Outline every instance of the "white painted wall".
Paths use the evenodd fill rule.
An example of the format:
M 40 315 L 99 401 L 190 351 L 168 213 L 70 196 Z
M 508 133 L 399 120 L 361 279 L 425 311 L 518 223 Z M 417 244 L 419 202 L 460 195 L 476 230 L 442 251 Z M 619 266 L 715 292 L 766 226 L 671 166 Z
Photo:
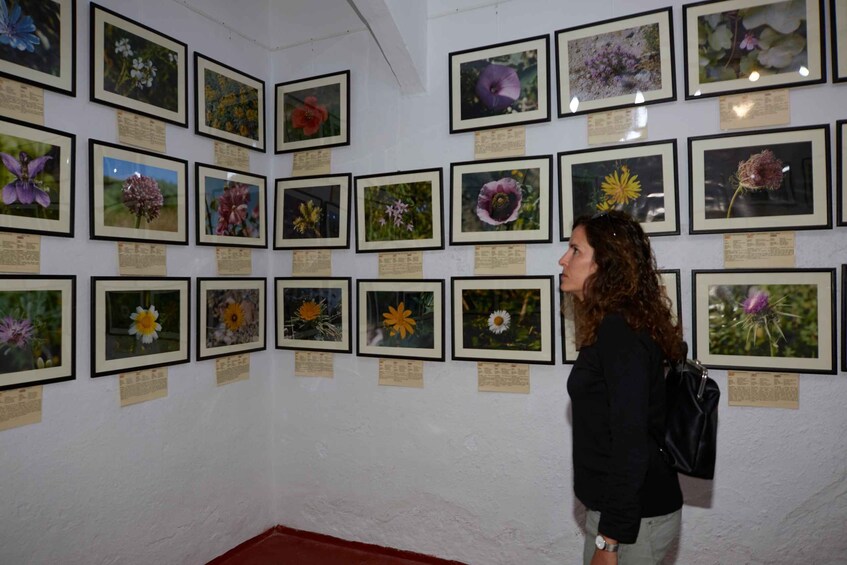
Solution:
M 40 564 L 201 564 L 277 523 L 270 500 L 273 464 L 270 452 L 273 403 L 272 352 L 253 353 L 250 380 L 216 388 L 213 360 L 170 367 L 168 398 L 124 408 L 119 407 L 118 376 L 90 379 L 90 275 L 117 275 L 116 243 L 88 240 L 88 138 L 117 142 L 115 110 L 89 101 L 89 2 L 78 2 L 77 97 L 45 92 L 45 124 L 76 135 L 76 235 L 74 239 L 42 238 L 42 274 L 77 274 L 77 379 L 44 387 L 43 422 L 0 433 L 0 563 L 7 565 Z M 255 75 L 266 76 L 267 51 L 237 36 L 231 36 L 172 0 L 102 0 L 100 4 L 187 43 L 194 50 Z M 213 141 L 193 134 L 193 101 L 190 129 L 167 125 L 168 154 L 189 160 L 190 247 L 168 246 L 168 274 L 174 276 L 216 276 L 215 248 L 194 246 L 194 162 L 213 163 Z M 270 251 L 254 251 L 254 274 L 267 276 Z M 253 170 L 267 172 L 270 162 L 268 155 L 251 154 Z M 192 330 L 197 329 L 192 303 Z M 189 76 L 189 91 L 193 95 L 193 78 Z
M 253 353 L 250 380 L 217 389 L 212 360 L 170 368 L 169 398 L 120 410 L 116 377 L 89 379 L 90 275 L 116 275 L 115 245 L 88 240 L 87 139 L 116 140 L 114 110 L 88 102 L 88 2 L 78 3 L 78 95 L 74 99 L 46 92 L 46 124 L 77 134 L 77 228 L 75 239 L 44 238 L 42 272 L 78 274 L 78 380 L 46 386 L 43 423 L 0 433 L 0 564 L 202 563 L 276 523 L 480 564 L 547 564 L 576 562 L 581 540 L 571 482 L 569 403 L 565 388 L 568 366 L 533 367 L 531 395 L 478 394 L 473 362 L 426 363 L 424 390 L 378 387 L 376 360 L 338 354 L 335 379 L 294 378 L 292 352 Z M 187 42 L 190 48 L 267 80 L 269 101 L 273 100 L 273 83 L 350 68 L 352 72 L 352 146 L 333 149 L 333 172 L 369 173 L 438 166 L 473 158 L 473 134 L 448 135 L 447 53 L 665 6 L 657 0 L 555 2 L 551 0 L 467 1 L 455 5 L 480 9 L 452 12 L 443 0 L 430 5 L 428 93 L 403 98 L 379 50 L 366 32 L 356 32 L 271 53 L 170 0 L 102 0 L 103 5 Z M 847 414 L 842 407 L 847 389 L 843 376 L 802 376 L 799 411 L 722 407 L 718 472 L 714 482 L 684 480 L 687 501 L 678 564 L 844 562 L 847 509 Z M 687 232 L 685 137 L 719 132 L 716 100 L 650 105 L 649 139 L 679 139 L 682 231 Z M 684 316 L 690 320 L 690 270 L 722 266 L 721 236 L 679 236 L 654 239 L 661 267 L 682 269 Z M 792 91 L 792 125 L 831 123 L 847 116 L 843 86 L 822 85 Z M 547 154 L 586 147 L 586 119 L 583 115 L 527 128 L 527 154 Z M 843 229 L 797 233 L 799 267 L 832 267 L 847 262 Z M 212 141 L 168 125 L 169 153 L 190 160 L 190 207 L 194 207 L 193 162 L 212 162 Z M 454 247 L 425 254 L 424 271 L 429 279 L 472 274 L 472 248 Z M 215 276 L 213 248 L 169 246 L 169 275 Z M 377 275 L 377 256 L 334 251 L 334 274 L 369 279 Z M 555 274 L 562 244 L 528 246 L 528 271 L 533 274 Z M 253 251 L 256 276 L 289 276 L 290 253 Z M 252 171 L 289 177 L 292 157 L 251 154 Z M 681 93 L 681 1 L 675 0 L 678 89 Z M 270 19 L 255 18 L 247 34 L 262 38 Z M 713 373 L 726 392 L 726 372 Z M 271 44 L 288 44 L 270 31 Z M 273 147 L 273 129 L 268 125 L 268 146 Z
M 530 395 L 477 393 L 475 364 L 468 362 L 425 363 L 425 389 L 415 390 L 377 386 L 377 360 L 337 355 L 334 380 L 293 378 L 293 353 L 277 353 L 274 453 L 276 516 L 280 524 L 480 564 L 553 564 L 577 562 L 582 540 L 578 524 L 583 512 L 573 497 L 567 366 L 532 367 Z M 845 562 L 847 511 L 847 413 L 843 408 L 847 384 L 841 376 L 802 375 L 799 411 L 727 407 L 725 370 L 713 372 L 724 393 L 721 409 L 719 462 L 715 482 L 682 479 L 686 498 L 681 543 L 676 560 L 678 564 Z M 371 37 L 362 32 L 286 49 L 272 56 L 273 81 L 284 81 L 351 68 L 352 81 L 352 145 L 334 149 L 332 171 L 359 174 L 440 166 L 449 174 L 449 163 L 473 159 L 473 134 L 448 135 L 448 53 L 673 5 L 678 91 L 682 99 L 682 1 L 634 0 L 463 2 L 454 13 L 450 3 L 430 0 L 428 93 L 404 98 Z M 688 233 L 686 137 L 719 133 L 717 99 L 649 106 L 649 140 L 679 139 L 682 233 Z M 661 267 L 682 269 L 685 333 L 690 342 L 690 271 L 694 268 L 722 268 L 721 235 L 681 235 L 653 240 Z M 791 91 L 791 126 L 833 123 L 847 116 L 844 87 L 828 84 Z M 527 154 L 548 154 L 587 147 L 587 117 L 579 116 L 527 127 Z M 844 227 L 830 231 L 797 232 L 798 267 L 835 267 L 847 261 Z M 430 279 L 473 274 L 473 249 L 449 246 L 445 251 L 424 253 L 424 274 Z M 367 278 L 377 276 L 376 256 L 334 251 L 333 274 Z M 528 273 L 556 275 L 563 244 L 528 246 Z M 290 156 L 280 156 L 273 161 L 277 176 L 290 174 Z M 289 266 L 277 262 L 275 273 L 287 276 Z

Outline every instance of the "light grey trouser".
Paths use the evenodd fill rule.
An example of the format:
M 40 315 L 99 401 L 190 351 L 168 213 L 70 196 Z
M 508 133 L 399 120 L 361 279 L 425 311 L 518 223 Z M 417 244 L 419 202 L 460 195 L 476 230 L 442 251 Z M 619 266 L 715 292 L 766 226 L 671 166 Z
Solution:
M 681 509 L 667 515 L 641 519 L 638 537 L 634 544 L 619 544 L 618 565 L 659 565 L 672 544 L 679 534 L 681 525 Z M 594 541 L 598 533 L 600 515 L 598 511 L 588 510 L 585 523 L 586 535 L 584 546 L 584 565 L 589 565 L 596 548 Z

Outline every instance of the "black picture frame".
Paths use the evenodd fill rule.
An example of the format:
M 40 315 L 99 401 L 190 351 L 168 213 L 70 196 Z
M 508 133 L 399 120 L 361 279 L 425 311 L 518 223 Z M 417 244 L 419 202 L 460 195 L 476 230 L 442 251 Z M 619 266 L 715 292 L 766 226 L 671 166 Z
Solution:
M 443 205 L 443 168 L 433 168 L 355 176 L 356 253 L 437 250 L 444 248 Z M 424 227 L 420 239 L 416 234 L 422 223 Z M 411 204 L 405 202 L 404 198 L 410 200 Z M 407 233 L 412 233 L 412 237 L 407 237 Z
M 627 145 L 561 152 L 557 154 L 559 195 L 559 232 L 561 241 L 569 240 L 574 219 L 582 215 L 591 215 L 612 209 L 625 211 L 638 221 L 649 236 L 676 235 L 680 234 L 677 140 L 672 139 Z
M 178 245 L 188 245 L 188 161 L 136 148 L 89 139 L 89 218 L 90 240 L 137 241 Z M 139 169 L 150 173 L 140 175 L 154 180 L 162 199 L 158 214 L 149 222 L 146 210 L 155 210 L 157 206 L 144 203 L 155 196 L 144 198 L 143 194 L 128 204 L 123 202 L 123 197 L 114 192 L 116 183 L 125 178 L 123 185 L 127 184 L 126 179 L 139 174 Z M 106 176 L 107 167 L 111 166 L 114 173 L 115 165 L 125 167 L 125 172 L 133 171 L 126 177 L 121 174 L 115 177 Z M 135 215 L 137 225 L 121 225 L 128 223 L 127 215 Z M 107 220 L 107 207 L 116 218 Z M 107 199 L 106 190 L 112 189 Z M 172 213 L 164 214 L 169 209 L 173 209 Z
M 772 129 L 757 133 L 731 133 L 688 138 L 689 168 L 689 234 L 817 229 L 832 228 L 832 201 L 830 185 L 830 145 L 829 124 L 811 126 Z
M 0 348 L 0 391 L 67 381 L 76 379 L 76 275 L 31 275 L 1 274 L 0 280 L 0 333 L 4 336 Z M 35 340 L 39 342 L 37 358 Z M 37 312 L 43 319 L 34 319 Z M 53 312 L 49 312 L 48 306 L 53 306 Z
M 350 249 L 351 197 L 353 180 L 352 173 L 339 174 L 302 176 L 276 179 L 275 186 L 274 242 L 273 249 Z M 317 200 L 317 207 L 313 206 Z
M 677 100 L 672 7 L 668 7 L 555 31 L 557 62 L 556 71 L 558 118 L 672 101 Z M 609 69 L 604 76 L 601 69 Z
M 847 157 L 847 119 L 836 121 L 836 181 L 837 193 L 836 197 L 837 215 L 837 226 L 847 226 L 847 195 L 844 194 L 847 190 L 847 166 L 843 163 Z
M 254 277 L 240 278 L 218 277 L 197 277 L 196 282 L 196 328 L 196 357 L 198 361 L 265 350 L 267 346 L 267 279 Z
M 362 357 L 414 359 L 428 361 L 445 361 L 445 318 L 444 293 L 445 281 L 441 279 L 357 279 L 356 284 L 357 326 L 356 355 Z
M 275 84 L 274 126 L 275 134 L 275 154 L 344 146 L 351 144 L 350 70 L 345 70 Z M 292 103 L 299 103 L 298 108 L 310 109 L 295 120 L 299 125 L 294 125 L 296 108 L 291 107 Z M 328 96 L 328 103 L 317 96 Z M 289 131 L 297 129 L 304 130 L 300 132 Z M 325 132 L 321 130 L 326 127 L 330 130 Z M 315 134 L 319 134 L 311 139 L 307 138 Z M 286 127 L 291 120 L 291 128 Z M 293 139 L 305 136 L 305 139 Z M 311 103 L 309 98 L 316 98 Z
M 93 277 L 91 279 L 91 367 L 92 378 L 127 372 L 188 363 L 191 355 L 191 279 L 187 277 Z M 176 315 L 171 311 L 176 301 Z M 161 303 L 156 309 L 155 301 Z M 163 352 L 155 349 L 168 349 Z
M 223 247 L 268 248 L 267 180 L 265 176 L 197 162 L 195 166 L 195 241 L 197 245 Z M 238 221 L 230 222 L 220 214 L 224 206 L 229 212 L 228 216 L 233 217 Z M 245 213 L 239 213 L 238 206 L 246 206 Z
M 842 264 L 841 269 L 841 372 L 847 372 L 847 264 Z
M 450 245 L 551 243 L 552 236 L 552 155 L 533 156 L 480 160 L 451 163 L 450 232 Z M 502 199 L 504 194 L 508 200 L 507 211 L 495 214 L 495 200 Z
M 554 276 L 479 276 L 475 277 L 451 277 L 452 294 L 451 307 L 452 339 L 451 359 L 458 360 L 551 365 L 555 363 L 554 330 Z M 519 339 L 538 332 L 538 346 L 520 348 Z M 466 313 L 465 309 L 481 308 L 483 310 Z M 509 308 L 509 304 L 515 304 L 517 308 Z M 514 321 L 519 312 L 521 317 Z
M 453 52 L 448 55 L 450 127 L 450 134 L 546 122 L 551 120 L 550 85 L 550 35 L 536 36 Z M 530 59 L 520 55 L 534 52 L 535 64 L 517 69 L 510 65 L 521 64 L 512 59 Z M 518 106 L 518 102 L 526 99 L 533 108 L 524 110 Z M 477 91 L 490 93 L 491 97 L 483 101 Z M 535 87 L 523 85 L 524 80 L 535 80 Z M 486 68 L 477 68 L 484 64 Z M 526 90 L 528 95 L 521 95 Z
M 90 101 L 128 111 L 183 127 L 188 128 L 188 51 L 187 44 L 97 4 L 91 2 L 90 17 Z M 123 37 L 111 44 L 115 32 L 110 32 L 107 25 L 123 33 Z M 116 65 L 119 60 L 122 69 L 107 68 L 107 61 Z
M 830 0 L 830 26 L 831 48 L 833 82 L 836 83 L 847 81 L 847 0 Z
M 59 237 L 74 237 L 75 210 L 76 134 L 69 133 L 3 117 L 0 121 L 0 147 L 6 150 L 0 166 L 0 187 L 5 187 L 14 180 L 27 184 L 34 199 L 30 204 L 20 203 L 21 193 L 16 190 L 16 201 L 7 205 L 0 201 L 0 231 L 37 234 Z M 46 153 L 39 155 L 33 150 L 48 145 L 52 148 Z M 19 159 L 22 152 L 26 153 L 30 161 L 26 166 Z M 52 182 L 46 183 L 43 175 L 45 170 L 51 173 Z M 38 217 L 43 214 L 56 217 Z M 43 203 L 45 198 L 48 203 L 46 207 Z
M 692 271 L 692 315 L 693 337 L 692 356 L 709 368 L 815 374 L 836 374 L 836 331 L 835 268 L 802 268 L 798 269 L 737 269 Z
M 21 9 L 20 19 L 31 18 L 39 34 L 29 33 L 27 39 L 18 38 L 17 47 L 6 48 L 5 56 L 0 59 L 0 76 L 70 96 L 76 96 L 76 63 L 77 59 L 76 20 L 77 5 L 76 0 L 36 0 L 21 8 L 21 2 L 16 2 L 15 7 Z M 58 66 L 38 58 L 37 52 L 49 43 L 51 49 L 58 47 Z M 40 24 L 39 17 L 50 17 L 51 8 L 56 10 L 58 14 L 46 31 Z
M 786 14 L 785 4 L 785 0 L 708 0 L 683 6 L 683 30 L 685 89 L 685 100 L 780 88 L 826 83 L 824 17 L 824 0 L 805 0 L 806 10 L 801 14 Z M 757 30 L 768 23 L 769 10 L 773 10 L 785 20 L 791 19 L 791 24 L 785 23 L 781 33 L 768 25 L 769 34 L 783 35 L 764 40 Z M 770 53 L 770 44 L 789 42 L 803 45 L 802 50 L 786 60 L 783 52 Z M 804 50 L 806 54 L 806 64 L 795 70 L 789 68 Z M 709 39 L 703 39 L 702 50 L 700 32 L 709 32 Z M 701 58 L 705 59 L 715 64 L 701 65 Z M 805 38 L 796 33 L 799 28 L 806 32 Z M 701 73 L 705 73 L 708 80 L 701 80 Z M 728 50 L 730 59 L 723 60 Z M 742 15 L 740 10 L 750 10 Z M 786 66 L 777 66 L 784 61 Z M 699 25 L 702 17 L 704 26 Z M 794 41 L 792 34 L 799 38 Z
M 242 72 L 228 65 L 195 51 L 194 56 L 194 130 L 196 134 L 264 153 L 266 148 L 265 102 L 266 98 L 265 81 Z M 214 100 L 207 99 L 210 91 L 205 88 L 213 83 L 219 90 Z M 224 112 L 219 116 L 209 114 L 217 111 Z M 233 131 L 227 131 L 227 124 L 228 123 Z M 245 96 L 247 101 L 241 102 Z
M 352 316 L 352 279 L 348 277 L 275 277 L 275 311 L 276 349 L 285 350 L 307 350 L 334 353 L 352 353 L 354 338 Z

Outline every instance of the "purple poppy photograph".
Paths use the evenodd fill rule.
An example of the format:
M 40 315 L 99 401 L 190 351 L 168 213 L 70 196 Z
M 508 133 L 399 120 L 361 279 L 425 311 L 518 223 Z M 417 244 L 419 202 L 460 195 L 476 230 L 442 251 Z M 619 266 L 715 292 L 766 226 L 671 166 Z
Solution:
M 549 36 L 540 36 L 527 39 L 450 53 L 450 97 L 451 133 L 505 126 L 550 121 L 549 88 Z
M 64 235 L 65 231 L 70 232 L 70 208 L 72 201 L 72 164 L 67 160 L 72 158 L 73 138 L 67 134 L 14 122 L 0 121 L 0 229 L 7 228 L 14 231 L 26 231 Z

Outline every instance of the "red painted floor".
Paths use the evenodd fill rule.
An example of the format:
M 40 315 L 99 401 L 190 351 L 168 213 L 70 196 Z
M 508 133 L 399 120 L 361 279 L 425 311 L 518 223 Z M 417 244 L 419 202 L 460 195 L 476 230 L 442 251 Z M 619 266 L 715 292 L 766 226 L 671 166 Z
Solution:
M 209 565 L 418 565 L 427 564 L 462 565 L 458 562 L 443 560 L 429 556 L 366 544 L 351 542 L 328 536 L 295 530 L 279 526 L 248 541 L 210 562 Z

